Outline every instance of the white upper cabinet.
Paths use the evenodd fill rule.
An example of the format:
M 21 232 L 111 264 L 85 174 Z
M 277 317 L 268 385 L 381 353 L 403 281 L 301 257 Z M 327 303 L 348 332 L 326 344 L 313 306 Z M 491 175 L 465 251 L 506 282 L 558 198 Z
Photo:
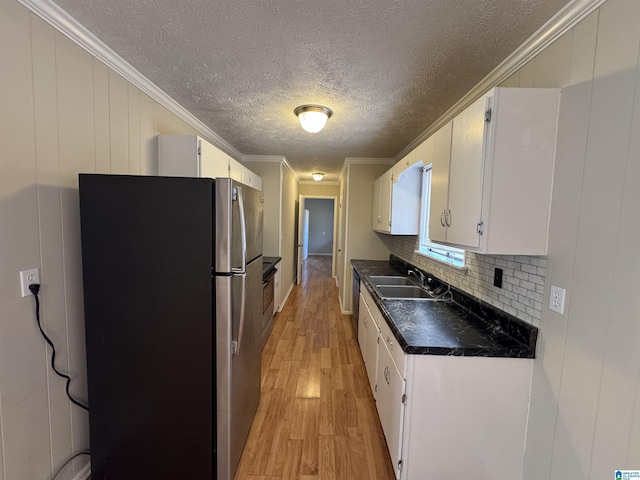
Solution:
M 446 133 L 442 132 L 442 144 L 434 158 L 434 174 L 438 180 L 436 203 L 430 211 L 430 235 L 432 241 L 449 244 L 480 253 L 546 255 L 560 91 L 555 89 L 511 88 L 494 88 L 453 119 L 448 180 L 447 208 L 441 208 L 443 194 L 439 175 L 446 173 Z
M 449 195 L 449 177 L 452 130 L 452 122 L 449 122 L 424 142 L 425 148 L 428 152 L 427 156 L 428 162 L 432 165 L 431 176 L 431 192 L 429 205 L 430 205 L 429 239 L 434 242 L 443 243 L 447 241 L 447 224 L 450 220 L 448 203 Z
M 216 147 L 200 137 L 195 135 L 158 135 L 158 169 L 159 175 L 167 176 L 208 177 L 212 178 L 229 176 L 229 159 L 227 155 Z
M 392 188 L 392 171 L 390 168 L 380 177 L 374 182 L 374 190 L 372 228 L 377 231 L 387 233 L 391 233 L 391 207 L 392 200 L 391 196 Z
M 421 182 L 421 172 L 422 162 L 412 163 L 412 159 L 404 158 L 375 181 L 374 188 L 372 228 L 377 232 L 399 235 L 417 235 L 419 228 L 419 217 Z
M 217 178 L 222 177 L 229 177 L 239 182 L 262 191 L 262 179 L 243 165 L 201 137 L 194 135 L 158 135 L 158 167 L 159 175 L 168 176 L 199 177 Z

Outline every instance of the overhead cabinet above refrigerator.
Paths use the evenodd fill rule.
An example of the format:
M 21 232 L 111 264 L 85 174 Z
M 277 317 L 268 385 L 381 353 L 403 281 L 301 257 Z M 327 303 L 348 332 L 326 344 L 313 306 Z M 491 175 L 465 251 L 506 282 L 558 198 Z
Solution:
M 159 175 L 169 176 L 203 177 L 212 178 L 227 177 L 258 190 L 262 190 L 262 178 L 237 161 L 230 157 L 224 152 L 201 137 L 194 135 L 158 135 L 158 163 Z

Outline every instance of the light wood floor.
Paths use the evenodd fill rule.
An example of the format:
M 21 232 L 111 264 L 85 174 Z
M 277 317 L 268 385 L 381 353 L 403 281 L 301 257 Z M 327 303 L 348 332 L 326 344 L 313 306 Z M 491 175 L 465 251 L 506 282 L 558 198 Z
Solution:
M 316 479 L 354 480 L 393 479 L 394 475 L 360 352 L 354 339 L 348 315 L 341 315 L 335 281 L 331 276 L 331 256 L 310 256 L 306 262 L 302 285 L 294 287 L 284 308 L 276 317 L 272 333 L 265 346 L 262 357 L 262 397 L 236 476 L 236 480 Z

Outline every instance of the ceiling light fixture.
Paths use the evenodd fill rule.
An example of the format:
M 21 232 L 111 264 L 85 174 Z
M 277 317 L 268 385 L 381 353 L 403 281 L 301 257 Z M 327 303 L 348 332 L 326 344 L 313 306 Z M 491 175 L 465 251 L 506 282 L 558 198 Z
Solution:
M 317 182 L 321 181 L 323 179 L 324 175 L 323 173 L 313 173 L 312 176 L 313 179 Z
M 298 118 L 303 129 L 310 133 L 316 133 L 322 130 L 333 113 L 332 110 L 324 106 L 318 105 L 304 105 L 297 107 L 294 111 L 294 113 Z

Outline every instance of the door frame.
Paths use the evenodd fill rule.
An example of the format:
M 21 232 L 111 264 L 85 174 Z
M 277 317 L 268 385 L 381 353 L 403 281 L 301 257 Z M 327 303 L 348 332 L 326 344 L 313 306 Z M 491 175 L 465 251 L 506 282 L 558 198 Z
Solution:
M 332 278 L 335 278 L 336 267 L 337 263 L 337 232 L 338 210 L 338 196 L 322 195 L 299 195 L 298 208 L 298 228 L 296 233 L 297 237 L 295 244 L 296 244 L 297 254 L 296 277 L 296 284 L 300 284 L 302 280 L 302 245 L 300 242 L 302 236 L 303 220 L 306 199 L 320 199 L 333 200 L 334 204 L 333 215 L 332 255 L 332 267 L 331 274 Z

